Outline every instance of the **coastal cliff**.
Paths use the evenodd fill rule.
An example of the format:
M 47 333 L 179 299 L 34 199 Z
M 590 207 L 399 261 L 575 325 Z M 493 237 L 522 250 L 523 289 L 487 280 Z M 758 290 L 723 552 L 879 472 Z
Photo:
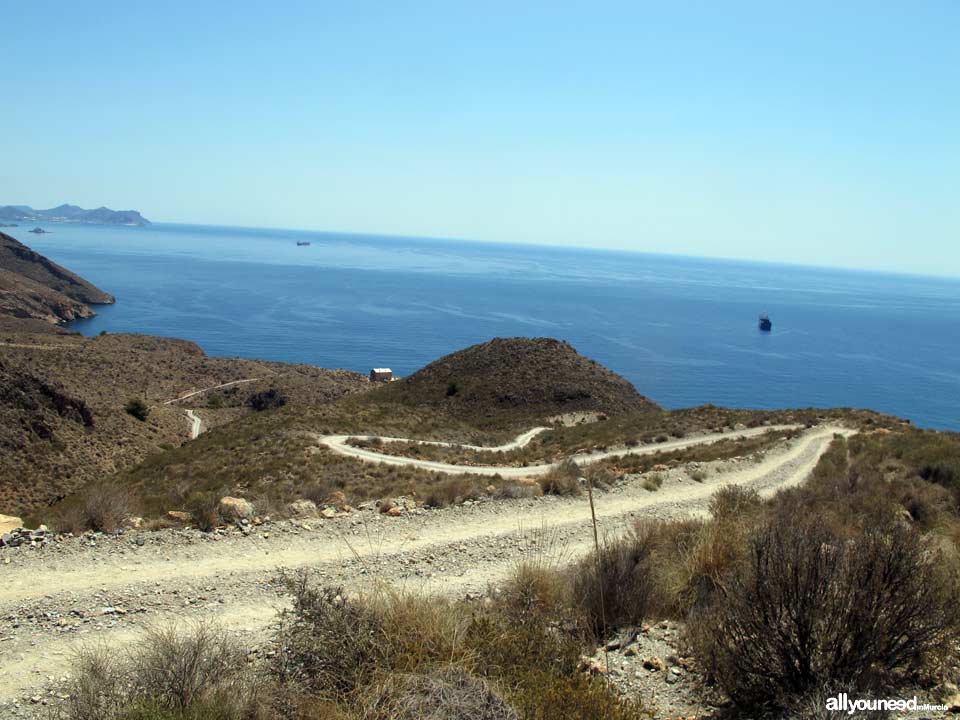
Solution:
M 59 323 L 95 315 L 89 304 L 110 304 L 115 301 L 114 297 L 96 287 L 79 276 L 60 266 L 8 235 L 0 232 L 0 315 L 38 319 L 53 323 Z

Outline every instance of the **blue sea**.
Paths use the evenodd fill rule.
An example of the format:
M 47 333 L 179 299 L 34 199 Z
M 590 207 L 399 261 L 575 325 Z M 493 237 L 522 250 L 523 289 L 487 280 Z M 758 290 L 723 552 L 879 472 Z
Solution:
M 271 359 L 367 372 L 371 366 L 389 366 L 402 376 L 451 351 L 498 336 L 548 336 L 561 338 L 631 381 L 641 393 L 672 409 L 705 403 L 748 408 L 863 406 L 905 417 L 921 427 L 960 430 L 960 280 L 580 249 L 569 249 L 316 232 L 159 224 L 147 228 L 49 225 L 50 235 L 30 235 L 23 226 L 7 232 L 118 297 L 116 305 L 97 307 L 98 317 L 74 324 L 81 333 L 132 332 L 190 339 L 212 355 Z M 773 332 L 759 333 L 756 319 L 761 311 L 772 316 Z

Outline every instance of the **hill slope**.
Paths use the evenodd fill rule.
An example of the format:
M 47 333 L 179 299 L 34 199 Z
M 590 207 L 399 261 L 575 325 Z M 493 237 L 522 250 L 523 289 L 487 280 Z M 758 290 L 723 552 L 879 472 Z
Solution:
M 394 382 L 371 394 L 371 398 L 381 402 L 394 402 L 417 407 L 431 407 L 457 418 L 483 425 L 516 419 L 530 420 L 573 411 L 597 411 L 613 415 L 660 410 L 659 406 L 639 394 L 629 382 L 592 360 L 581 355 L 567 342 L 549 338 L 499 338 L 458 351 L 431 363 L 407 378 Z
M 88 317 L 95 314 L 88 304 L 108 304 L 114 302 L 114 298 L 77 275 L 51 261 L 8 235 L 0 232 L 0 314 L 18 317 L 40 319 L 51 322 L 64 322 L 80 317 Z
M 370 386 L 363 375 L 308 366 L 240 359 L 207 357 L 197 345 L 186 341 L 137 335 L 112 334 L 93 338 L 50 333 L 12 332 L 0 324 L 0 513 L 22 515 L 38 509 L 92 481 L 130 467 L 150 455 L 188 440 L 190 426 L 183 408 L 196 407 L 207 428 L 253 413 L 252 402 L 259 392 L 283 397 L 292 405 L 305 401 L 319 406 Z M 235 381 L 256 379 L 217 393 L 200 393 L 188 403 L 164 404 L 186 393 Z M 123 411 L 130 398 L 140 398 L 151 408 L 144 422 Z

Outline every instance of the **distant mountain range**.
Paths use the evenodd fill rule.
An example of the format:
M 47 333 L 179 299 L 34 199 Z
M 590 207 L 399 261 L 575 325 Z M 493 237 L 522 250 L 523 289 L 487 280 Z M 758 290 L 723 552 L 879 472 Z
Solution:
M 70 223 L 142 226 L 151 224 L 136 210 L 115 211 L 105 207 L 94 209 L 84 209 L 74 205 L 64 204 L 57 207 L 45 210 L 34 209 L 28 206 L 18 205 L 0 206 L 0 220 L 32 221 Z

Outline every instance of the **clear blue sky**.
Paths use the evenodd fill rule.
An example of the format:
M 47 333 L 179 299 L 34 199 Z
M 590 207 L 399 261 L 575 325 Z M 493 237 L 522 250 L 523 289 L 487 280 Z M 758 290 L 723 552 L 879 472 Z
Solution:
M 61 202 L 139 210 L 156 221 L 287 227 L 601 247 L 960 275 L 960 2 L 949 0 L 842 2 L 436 2 L 49 2 L 4 2 L 2 63 L 6 103 L 0 115 L 0 202 L 48 207 Z

